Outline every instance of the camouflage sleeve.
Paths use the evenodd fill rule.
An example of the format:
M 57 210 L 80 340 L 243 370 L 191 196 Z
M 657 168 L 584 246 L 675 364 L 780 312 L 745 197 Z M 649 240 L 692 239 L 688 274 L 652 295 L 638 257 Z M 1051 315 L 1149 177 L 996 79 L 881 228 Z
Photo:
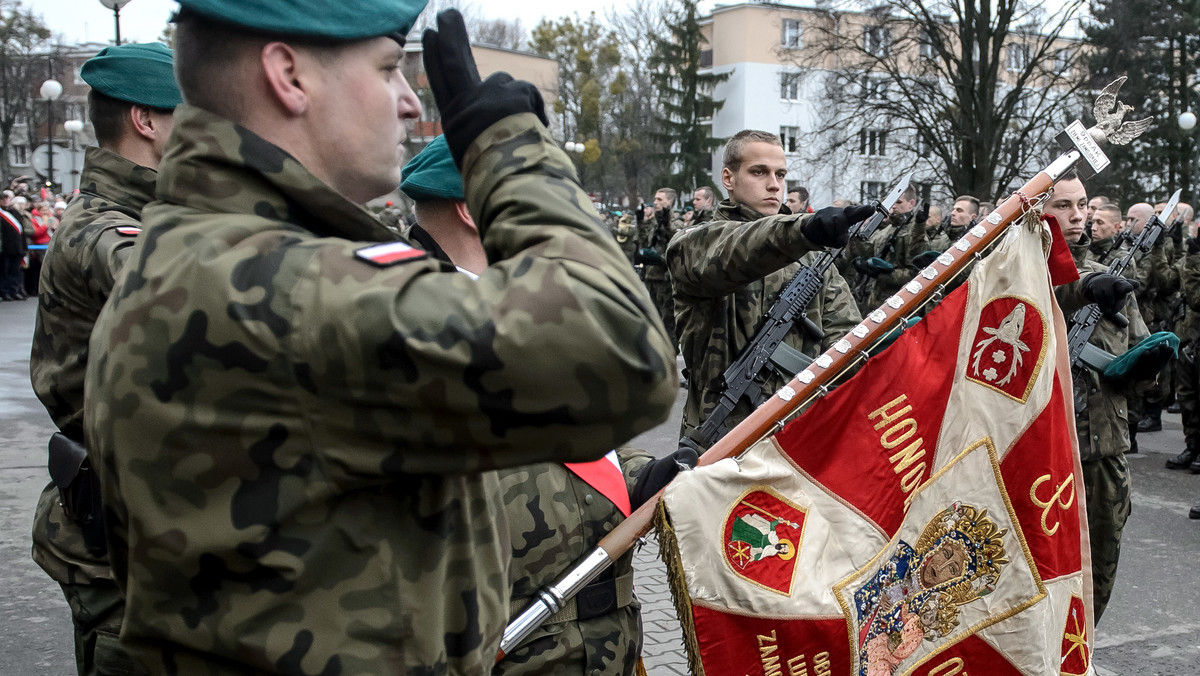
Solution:
M 104 229 L 97 239 L 93 248 L 91 259 L 84 272 L 91 273 L 93 279 L 105 296 L 111 293 L 117 275 L 129 259 L 137 239 L 136 237 L 120 234 L 116 228 L 125 225 L 134 225 L 140 229 L 140 223 L 133 221 L 127 224 L 116 223 Z
M 320 419 L 311 429 L 331 434 L 317 445 L 328 448 L 327 469 L 344 482 L 387 473 L 455 473 L 536 463 L 592 460 L 666 418 L 677 393 L 674 352 L 644 288 L 599 220 L 575 178 L 569 161 L 531 115 L 510 117 L 490 127 L 468 151 L 464 162 L 466 194 L 492 263 L 476 281 L 426 258 L 380 268 L 354 257 L 355 244 L 321 239 L 292 291 L 298 308 L 316 308 L 308 317 L 301 311 L 291 343 L 305 372 L 297 375 L 302 385 L 318 394 L 322 410 L 304 411 L 305 416 Z M 370 443 L 349 445 L 345 438 L 366 435 Z
M 1200 311 L 1200 254 L 1188 254 L 1182 261 L 1180 274 L 1181 290 L 1186 305 L 1194 311 Z
M 828 350 L 838 340 L 848 333 L 863 319 L 847 282 L 837 270 L 831 267 L 826 273 L 821 299 L 822 305 L 822 329 L 826 335 L 821 342 L 822 351 Z
M 672 277 L 674 295 L 683 297 L 704 298 L 724 296 L 796 261 L 809 251 L 816 251 L 822 248 L 803 237 L 800 226 L 810 214 L 773 216 L 750 222 L 717 221 L 693 229 L 674 238 L 667 250 L 666 261 Z
M 632 493 L 642 469 L 655 458 L 649 451 L 631 447 L 623 447 L 615 449 L 623 473 L 628 491 Z
M 1128 335 L 1128 346 L 1132 347 L 1149 336 L 1149 332 L 1148 327 L 1145 322 L 1135 294 L 1130 294 L 1126 302 L 1125 308 L 1123 312 L 1129 320 Z

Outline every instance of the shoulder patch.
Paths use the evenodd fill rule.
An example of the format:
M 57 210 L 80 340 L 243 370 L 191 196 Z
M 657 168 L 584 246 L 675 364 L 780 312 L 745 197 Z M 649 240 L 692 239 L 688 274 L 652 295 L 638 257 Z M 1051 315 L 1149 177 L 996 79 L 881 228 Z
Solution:
M 386 267 L 400 263 L 424 259 L 428 257 L 428 253 L 402 242 L 392 242 L 383 244 L 372 245 L 355 251 L 355 256 L 367 262 L 380 267 Z
M 117 233 L 123 236 L 132 237 L 141 234 L 142 228 L 134 226 L 120 226 L 115 229 Z

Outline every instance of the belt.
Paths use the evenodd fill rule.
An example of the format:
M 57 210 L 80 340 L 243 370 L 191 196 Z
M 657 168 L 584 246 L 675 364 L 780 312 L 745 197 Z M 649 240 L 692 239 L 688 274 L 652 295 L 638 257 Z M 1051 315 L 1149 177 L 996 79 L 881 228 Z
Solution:
M 590 619 L 608 614 L 629 605 L 633 599 L 633 572 L 622 576 L 596 581 L 587 585 L 575 596 L 567 600 L 564 607 L 544 622 L 548 624 Z M 513 597 L 510 606 L 510 617 L 514 617 L 526 608 L 533 599 L 530 597 Z

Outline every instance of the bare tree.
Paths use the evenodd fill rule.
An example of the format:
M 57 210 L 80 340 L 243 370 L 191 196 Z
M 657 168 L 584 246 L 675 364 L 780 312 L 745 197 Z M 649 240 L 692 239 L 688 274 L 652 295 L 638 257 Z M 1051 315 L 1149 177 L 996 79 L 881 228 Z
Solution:
M 650 184 L 655 177 L 666 173 L 667 168 L 661 157 L 663 151 L 662 144 L 656 140 L 657 123 L 662 113 L 652 81 L 650 61 L 655 47 L 652 36 L 664 34 L 666 27 L 664 16 L 668 6 L 665 0 L 635 0 L 622 10 L 610 9 L 606 17 L 621 51 L 621 69 L 614 84 L 613 106 L 610 111 L 611 143 L 623 175 L 626 202 L 631 206 L 649 197 L 658 186 Z
M 479 21 L 477 26 L 471 34 L 473 42 L 509 49 L 518 50 L 527 48 L 529 39 L 527 32 L 519 18 L 510 21 L 502 18 L 496 19 L 484 19 Z
M 1024 0 L 896 0 L 868 12 L 825 11 L 823 20 L 806 27 L 824 67 L 807 72 L 824 76 L 820 123 L 806 138 L 819 155 L 868 156 L 868 162 L 886 163 L 894 174 L 912 168 L 942 178 L 950 194 L 970 193 L 986 199 L 1010 188 L 1045 157 L 1048 145 L 1067 119 L 1067 105 L 1087 80 L 1080 41 L 1068 37 L 1084 0 L 1066 0 L 1054 11 Z
M 5 177 L 11 176 L 9 147 L 14 128 L 19 122 L 28 120 L 35 86 L 47 73 L 45 60 L 36 58 L 35 54 L 44 50 L 50 37 L 50 32 L 40 18 L 22 6 L 19 0 L 0 0 L 0 169 Z

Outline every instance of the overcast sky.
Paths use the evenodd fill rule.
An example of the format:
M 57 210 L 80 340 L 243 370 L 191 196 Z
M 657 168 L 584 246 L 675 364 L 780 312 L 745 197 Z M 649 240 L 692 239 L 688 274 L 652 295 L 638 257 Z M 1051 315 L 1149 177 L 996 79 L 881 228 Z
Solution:
M 112 41 L 114 34 L 113 13 L 97 0 L 23 0 L 23 4 L 42 16 L 49 28 L 57 34 L 61 34 L 67 43 Z M 510 3 L 477 0 L 469 3 L 481 9 L 481 13 L 490 18 L 520 18 L 526 29 L 532 29 L 543 16 L 557 18 L 577 13 L 584 15 L 592 11 L 602 14 L 613 5 L 625 6 L 628 0 L 522 0 Z M 153 41 L 160 35 L 170 15 L 178 6 L 174 0 L 131 0 L 121 11 L 121 28 L 123 41 Z M 700 4 L 706 10 L 714 3 L 710 0 Z

